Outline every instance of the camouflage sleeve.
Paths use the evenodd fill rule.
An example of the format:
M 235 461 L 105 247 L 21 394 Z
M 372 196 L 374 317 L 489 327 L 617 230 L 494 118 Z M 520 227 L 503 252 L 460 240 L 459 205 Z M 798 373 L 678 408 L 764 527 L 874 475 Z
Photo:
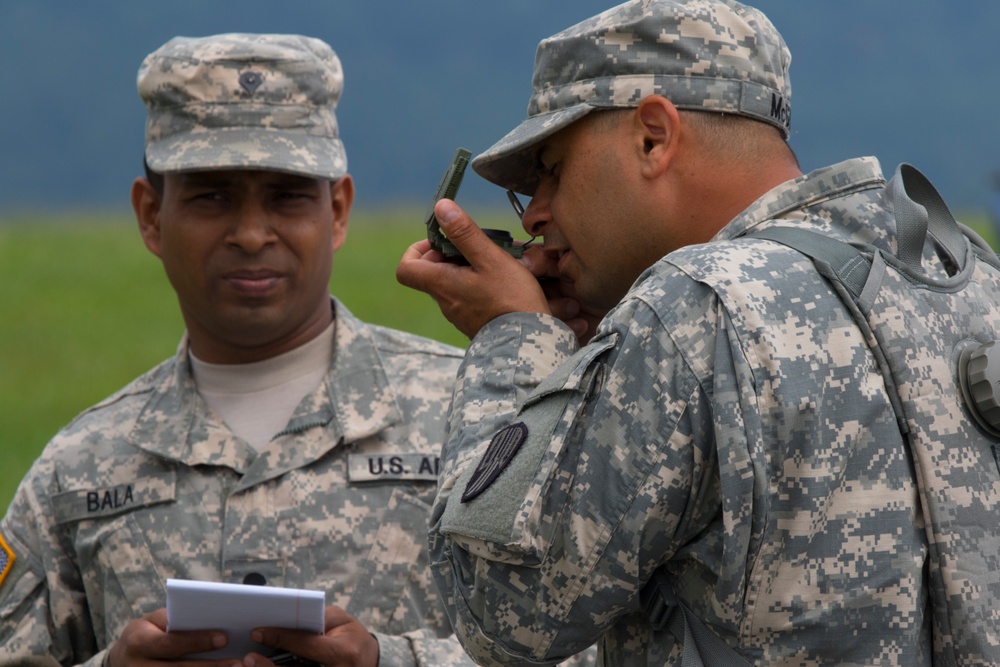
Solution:
M 379 667 L 475 667 L 475 665 L 463 649 L 454 635 L 444 638 L 437 637 L 431 632 L 420 630 L 400 636 L 389 636 L 377 632 L 373 633 L 379 642 Z
M 400 667 L 411 665 L 422 667 L 472 667 L 476 665 L 462 647 L 454 635 L 447 638 L 438 638 L 425 631 L 417 631 L 401 636 L 388 636 L 373 632 L 380 645 L 379 667 Z M 561 664 L 562 667 L 593 667 L 596 663 L 596 650 L 592 648 Z
M 653 570 L 710 521 L 718 507 L 699 509 L 715 467 L 713 441 L 700 433 L 712 429 L 700 383 L 654 311 L 636 298 L 608 316 L 592 342 L 572 356 L 567 332 L 548 318 L 524 314 L 501 317 L 484 329 L 470 347 L 459 378 L 430 536 L 434 575 L 446 596 L 455 631 L 467 649 L 480 664 L 554 664 L 590 645 L 624 615 L 639 612 L 639 592 Z
M 20 486 L 0 525 L 0 535 L 8 546 L 13 560 L 12 567 L 0 584 L 0 664 L 101 665 L 104 652 L 98 653 L 81 579 L 73 560 L 63 548 L 63 541 L 48 503 L 48 492 L 52 476 L 48 458 L 44 455 L 35 464 Z

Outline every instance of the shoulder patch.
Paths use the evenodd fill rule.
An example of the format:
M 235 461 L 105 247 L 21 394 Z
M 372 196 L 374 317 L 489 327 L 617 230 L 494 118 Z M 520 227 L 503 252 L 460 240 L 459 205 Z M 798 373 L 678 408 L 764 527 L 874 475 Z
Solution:
M 527 438 L 528 432 L 527 426 L 522 422 L 517 422 L 502 429 L 494 435 L 486 451 L 472 475 L 461 498 L 462 503 L 472 500 L 488 489 L 512 461 Z
M 6 577 L 12 569 L 16 556 L 4 539 L 2 534 L 0 534 L 0 585 L 1 587 Z

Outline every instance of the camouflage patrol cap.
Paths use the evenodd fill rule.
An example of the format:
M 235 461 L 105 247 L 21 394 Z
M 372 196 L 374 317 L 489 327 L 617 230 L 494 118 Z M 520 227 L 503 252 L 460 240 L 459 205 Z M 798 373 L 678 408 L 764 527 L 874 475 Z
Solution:
M 790 122 L 790 86 L 788 72 L 791 56 L 780 34 L 760 11 L 730 0 L 630 0 L 541 41 L 537 47 L 527 120 L 471 162 L 476 172 L 487 180 L 514 191 L 532 194 L 538 179 L 531 149 L 535 144 L 596 109 L 631 108 L 653 93 L 664 96 L 679 108 L 740 114 L 775 126 L 787 139 Z
M 146 159 L 150 169 L 158 173 L 197 170 L 238 169 L 264 169 L 334 180 L 346 174 L 347 160 L 334 112 L 343 88 L 343 72 L 339 58 L 324 41 L 297 35 L 241 34 L 233 33 L 199 38 L 175 37 L 145 58 L 138 72 L 138 91 L 147 108 Z

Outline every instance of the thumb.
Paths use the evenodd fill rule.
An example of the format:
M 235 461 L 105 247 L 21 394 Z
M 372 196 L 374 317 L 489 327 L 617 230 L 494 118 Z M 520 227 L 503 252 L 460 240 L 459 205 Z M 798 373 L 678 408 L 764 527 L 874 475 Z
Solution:
M 471 266 L 487 266 L 496 259 L 492 253 L 499 252 L 504 254 L 461 208 L 450 199 L 440 199 L 435 206 L 435 215 L 446 237 L 462 254 Z

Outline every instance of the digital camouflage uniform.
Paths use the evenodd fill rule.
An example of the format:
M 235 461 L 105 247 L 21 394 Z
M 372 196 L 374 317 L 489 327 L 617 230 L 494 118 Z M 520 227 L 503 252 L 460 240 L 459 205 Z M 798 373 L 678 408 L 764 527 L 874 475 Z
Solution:
M 679 599 L 747 658 L 768 665 L 925 665 L 931 656 L 924 569 L 926 543 L 913 472 L 875 361 L 849 312 L 806 257 L 784 247 L 737 238 L 749 230 L 787 224 L 882 247 L 894 245 L 892 217 L 883 207 L 884 183 L 876 160 L 867 157 L 822 169 L 771 190 L 721 230 L 712 242 L 675 251 L 646 271 L 582 350 L 569 329 L 549 315 L 515 314 L 499 317 L 477 333 L 460 371 L 432 526 L 432 559 L 461 640 L 473 656 L 485 664 L 553 661 L 601 636 L 602 664 L 677 665 L 681 646 L 669 632 L 654 633 L 640 606 L 640 593 L 657 567 L 667 569 Z M 496 449 L 513 430 L 526 427 L 526 441 L 506 459 Z M 481 458 L 502 471 L 492 484 L 477 465 Z
M 469 664 L 451 629 L 429 573 L 426 549 L 427 518 L 434 490 L 446 411 L 461 351 L 443 344 L 360 322 L 336 301 L 335 349 L 324 383 L 300 403 L 287 427 L 258 455 L 208 409 L 194 386 L 185 342 L 170 359 L 78 417 L 48 445 L 19 488 L 0 529 L 16 558 L 13 570 L 0 587 L 0 664 L 47 656 L 62 664 L 101 664 L 107 649 L 130 621 L 164 606 L 167 577 L 241 583 L 249 572 L 263 575 L 269 585 L 325 590 L 327 603 L 343 607 L 378 636 L 382 665 L 442 665 Z
M 678 665 L 682 644 L 669 630 L 655 631 L 640 596 L 656 572 L 665 573 L 678 600 L 727 644 L 758 665 L 926 665 L 931 655 L 930 616 L 924 574 L 927 546 L 913 472 L 879 369 L 848 309 L 807 257 L 782 245 L 738 237 L 754 229 L 789 225 L 887 248 L 895 246 L 893 217 L 884 206 L 885 184 L 876 160 L 863 157 L 819 170 L 772 188 L 721 229 L 711 242 L 677 250 L 646 269 L 581 350 L 569 328 L 553 317 L 529 313 L 501 315 L 479 331 L 466 352 L 452 407 L 430 537 L 433 570 L 462 644 L 482 664 L 550 664 L 599 637 L 600 657 L 605 665 Z M 636 107 L 647 95 L 660 94 L 684 112 L 724 112 L 767 124 L 787 138 L 791 121 L 790 53 L 778 32 L 763 13 L 731 0 L 630 0 L 538 43 L 527 119 L 471 162 L 477 173 L 500 186 L 531 195 L 537 186 L 539 143 L 595 110 Z

